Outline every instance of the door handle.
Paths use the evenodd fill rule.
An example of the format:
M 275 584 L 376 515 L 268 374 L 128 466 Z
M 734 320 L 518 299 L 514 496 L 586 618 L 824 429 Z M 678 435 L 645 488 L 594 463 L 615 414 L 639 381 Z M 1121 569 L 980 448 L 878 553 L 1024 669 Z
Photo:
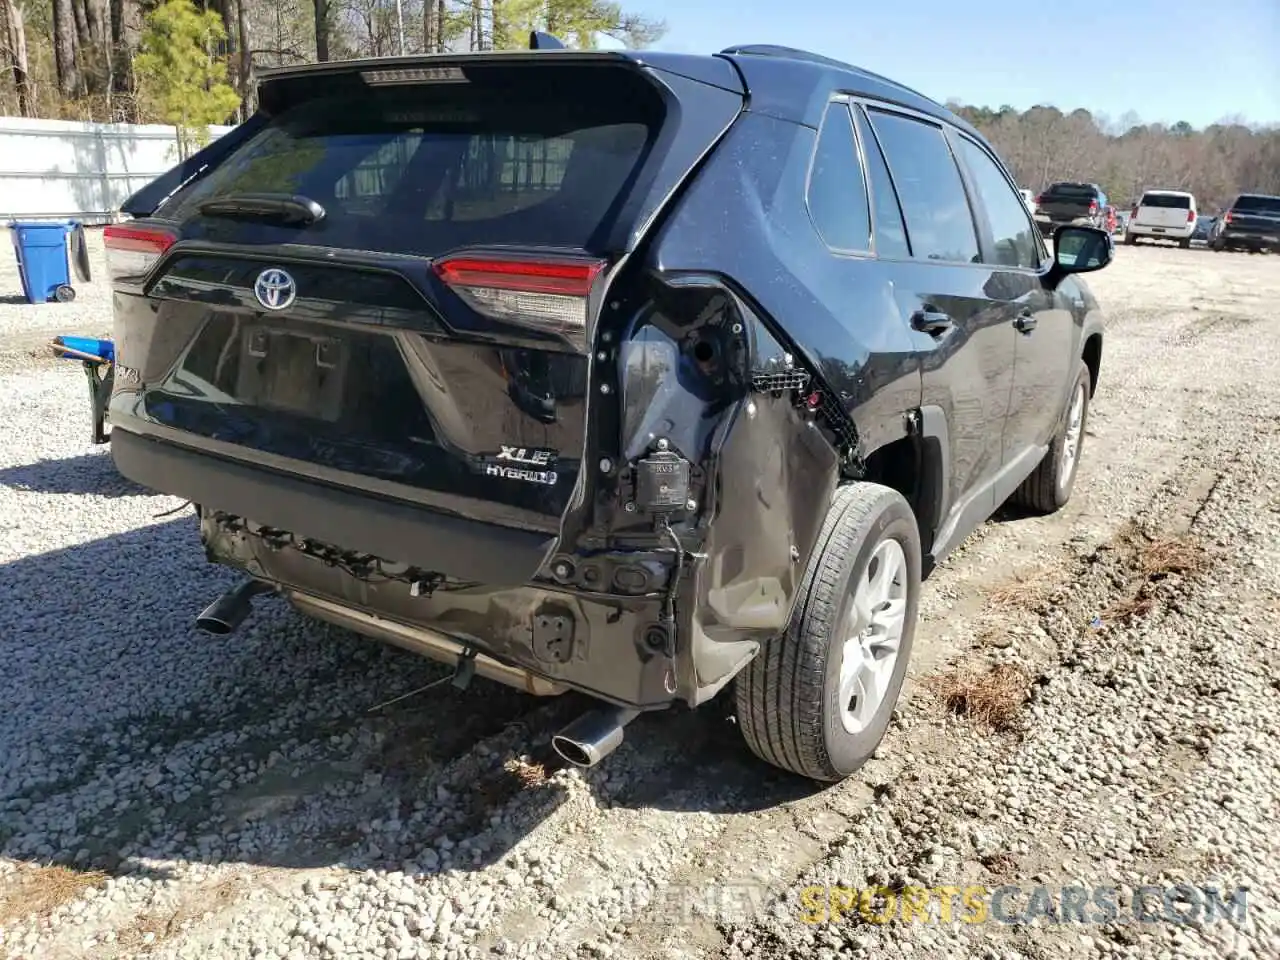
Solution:
M 924 332 L 936 337 L 945 333 L 954 327 L 954 320 L 947 314 L 927 307 L 915 311 L 911 317 L 911 323 L 914 329 Z
M 1034 330 L 1038 323 L 1037 319 L 1033 314 L 1027 313 L 1022 313 L 1014 320 L 1014 326 L 1016 330 L 1022 333 L 1029 333 Z

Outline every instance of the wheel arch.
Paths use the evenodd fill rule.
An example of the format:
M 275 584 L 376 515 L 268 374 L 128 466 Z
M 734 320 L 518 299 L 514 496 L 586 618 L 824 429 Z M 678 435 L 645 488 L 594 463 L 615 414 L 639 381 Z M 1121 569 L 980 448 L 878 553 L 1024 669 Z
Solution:
M 929 405 L 904 413 L 908 428 L 906 435 L 885 443 L 864 455 L 864 474 L 859 479 L 879 483 L 897 490 L 907 501 L 916 517 L 923 554 L 929 557 L 948 508 L 950 481 L 950 450 L 949 429 L 945 413 L 941 407 Z
M 1101 330 L 1096 330 L 1087 333 L 1083 344 L 1081 356 L 1089 371 L 1090 377 L 1090 399 L 1095 394 L 1099 380 L 1103 338 Z

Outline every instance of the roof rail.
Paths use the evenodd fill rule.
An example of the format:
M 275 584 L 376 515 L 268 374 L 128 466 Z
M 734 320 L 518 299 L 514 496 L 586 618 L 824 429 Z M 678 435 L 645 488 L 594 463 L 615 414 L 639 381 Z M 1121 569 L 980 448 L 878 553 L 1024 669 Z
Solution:
M 795 60 L 847 70 L 852 70 L 913 95 L 934 102 L 930 97 L 900 82 L 849 63 L 800 49 L 780 45 L 762 44 L 744 44 L 725 48 L 720 53 L 726 55 L 768 56 Z
M 725 48 L 719 53 L 728 55 L 737 54 L 756 56 L 769 56 L 803 61 L 846 69 L 851 69 L 852 65 L 845 63 L 801 49 L 778 45 L 764 44 L 744 44 Z

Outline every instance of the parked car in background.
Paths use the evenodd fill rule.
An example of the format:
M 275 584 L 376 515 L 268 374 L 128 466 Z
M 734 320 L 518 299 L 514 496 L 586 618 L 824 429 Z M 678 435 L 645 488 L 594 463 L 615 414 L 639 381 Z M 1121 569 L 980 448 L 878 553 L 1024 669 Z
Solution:
M 1019 188 L 1019 192 L 1029 212 L 1034 214 L 1036 209 L 1036 205 L 1034 192 L 1029 189 L 1023 188 Z
M 1280 196 L 1247 193 L 1239 195 L 1231 205 L 1218 219 L 1210 239 L 1210 245 L 1216 251 L 1246 249 L 1253 253 L 1269 250 L 1280 253 Z
M 1059 227 L 1065 224 L 1085 225 L 1105 229 L 1104 210 L 1109 201 L 1104 191 L 1097 184 L 1074 182 L 1054 182 L 1036 198 L 1035 219 L 1042 234 L 1049 237 Z
M 1199 215 L 1197 218 L 1195 228 L 1191 237 L 1191 241 L 1193 245 L 1200 243 L 1208 244 L 1218 218 L 1213 216 Z
M 1195 229 L 1197 217 L 1196 199 L 1190 192 L 1167 190 L 1147 190 L 1133 210 L 1125 237 L 1125 244 L 1134 245 L 1141 239 L 1163 239 L 1172 241 L 1184 248 L 1189 247 L 1192 235 Z
M 256 115 L 126 201 L 133 220 L 105 228 L 120 365 L 111 406 L 113 459 L 123 476 L 194 502 L 206 556 L 247 578 L 197 618 L 204 629 L 225 635 L 246 619 L 254 594 L 276 593 L 305 614 L 449 663 L 459 688 L 478 675 L 546 696 L 578 689 L 597 703 L 551 741 L 567 761 L 590 767 L 611 751 L 639 712 L 706 703 L 732 683 L 739 729 L 764 761 L 818 780 L 841 780 L 870 758 L 889 726 L 911 656 L 922 577 L 1006 500 L 1049 514 L 1071 497 L 1103 356 L 1103 315 L 1080 274 L 1106 267 L 1115 247 L 1101 229 L 1062 227 L 1048 251 L 1005 166 L 980 132 L 939 104 L 891 80 L 820 56 L 773 46 L 746 46 L 707 56 L 651 52 L 469 53 L 311 64 L 263 73 Z

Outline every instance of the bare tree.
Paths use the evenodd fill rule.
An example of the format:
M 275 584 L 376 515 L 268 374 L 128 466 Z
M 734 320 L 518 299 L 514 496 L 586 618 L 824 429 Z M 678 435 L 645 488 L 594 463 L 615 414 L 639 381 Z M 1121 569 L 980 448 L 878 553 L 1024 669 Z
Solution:
M 81 90 L 81 80 L 77 60 L 76 21 L 72 0 L 53 0 L 53 49 L 59 93 L 65 101 L 79 97 Z
M 20 114 L 26 118 L 36 115 L 31 88 L 25 28 L 25 11 L 19 0 L 0 0 L 0 39 L 4 42 L 9 61 L 12 80 Z

